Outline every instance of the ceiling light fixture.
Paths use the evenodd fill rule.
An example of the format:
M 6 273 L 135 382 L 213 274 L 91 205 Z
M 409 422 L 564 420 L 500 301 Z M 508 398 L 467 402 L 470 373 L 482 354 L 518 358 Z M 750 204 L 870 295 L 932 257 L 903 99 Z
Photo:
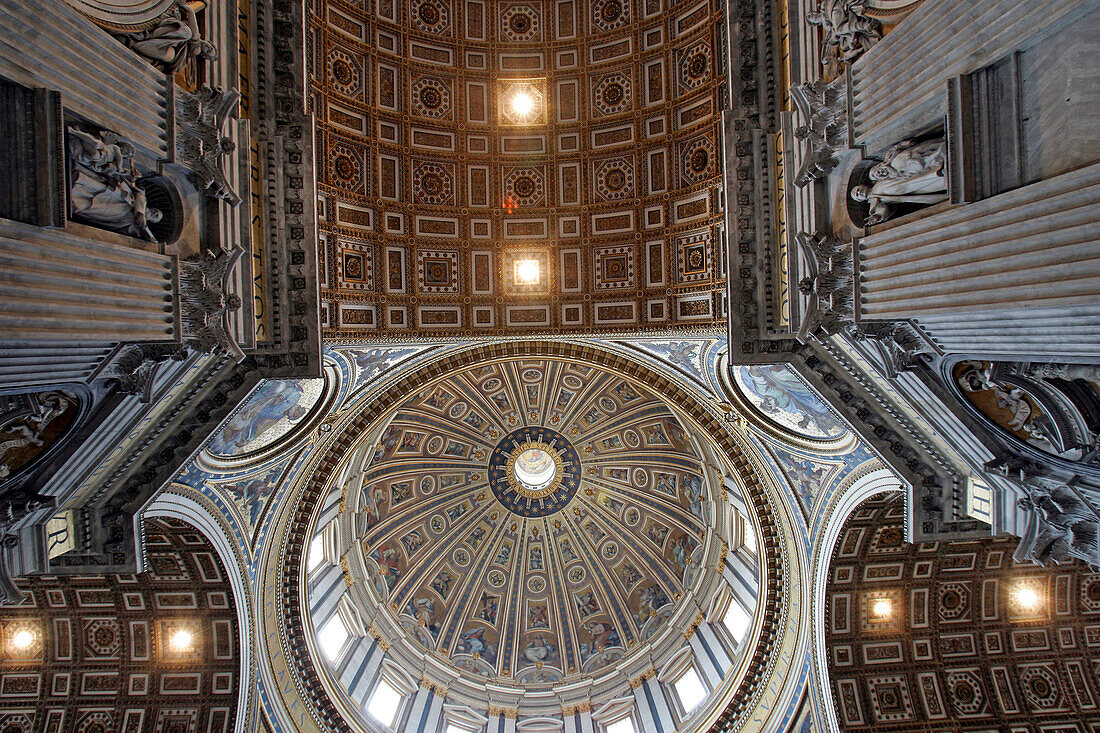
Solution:
M 1041 601 L 1040 595 L 1032 585 L 1023 583 L 1018 583 L 1012 592 L 1015 602 L 1023 611 L 1036 611 L 1040 605 Z
M 872 615 L 876 620 L 887 620 L 892 614 L 892 603 L 890 599 L 886 598 L 880 598 L 874 600 L 871 607 Z
M 169 641 L 169 647 L 172 652 L 177 653 L 184 653 L 192 650 L 193 644 L 193 634 L 189 631 L 181 629 L 173 633 Z
M 539 283 L 540 277 L 540 267 L 539 260 L 529 259 L 527 260 L 518 260 L 515 264 L 515 278 L 517 283 L 525 285 L 534 285 Z
M 529 92 L 523 91 L 518 91 L 511 98 L 510 103 L 513 113 L 518 117 L 527 117 L 534 110 L 535 104 L 535 99 Z
M 35 640 L 35 633 L 28 629 L 21 629 L 13 635 L 11 642 L 12 647 L 16 650 L 22 651 L 27 649 L 32 646 Z

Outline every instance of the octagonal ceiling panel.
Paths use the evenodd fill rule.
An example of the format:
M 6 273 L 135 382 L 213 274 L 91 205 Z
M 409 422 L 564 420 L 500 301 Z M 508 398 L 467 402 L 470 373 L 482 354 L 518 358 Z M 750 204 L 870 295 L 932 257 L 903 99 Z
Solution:
M 318 116 L 317 145 L 324 325 L 330 337 L 412 333 L 486 335 L 504 332 L 608 331 L 709 326 L 722 322 L 722 312 L 720 116 L 726 84 L 716 53 L 723 14 L 716 0 L 681 3 L 670 9 L 660 0 L 521 2 L 487 0 L 391 0 L 359 4 L 312 0 L 309 15 L 310 70 L 313 107 Z M 516 278 L 517 261 L 538 261 L 538 280 L 523 283 Z M 512 104 L 517 92 L 535 103 L 529 111 Z
M 456 668 L 481 677 L 506 677 L 521 684 L 553 683 L 571 674 L 592 673 L 619 660 L 631 647 L 656 635 L 700 571 L 712 508 L 710 492 L 698 451 L 667 404 L 654 393 L 597 368 L 561 361 L 537 359 L 478 366 L 456 374 L 405 402 L 382 433 L 367 467 L 355 522 L 362 562 L 377 595 L 388 600 L 399 624 L 423 646 L 449 658 Z

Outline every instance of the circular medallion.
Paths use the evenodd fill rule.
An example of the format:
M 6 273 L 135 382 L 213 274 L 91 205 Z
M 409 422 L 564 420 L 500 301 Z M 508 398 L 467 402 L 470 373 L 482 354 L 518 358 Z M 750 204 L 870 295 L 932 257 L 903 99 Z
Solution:
M 425 173 L 421 179 L 421 185 L 424 191 L 429 194 L 434 195 L 438 194 L 443 191 L 444 186 L 442 178 L 438 175 L 434 173 Z
M 338 59 L 332 63 L 332 72 L 337 82 L 344 85 L 350 84 L 354 79 L 354 73 L 351 65 L 342 59 Z
M 580 463 L 578 453 L 567 439 L 556 431 L 543 427 L 525 427 L 511 432 L 499 442 L 489 459 L 489 483 L 498 501 L 515 514 L 526 517 L 544 517 L 563 509 L 578 491 L 580 480 Z
M 698 148 L 691 153 L 689 163 L 692 170 L 697 173 L 704 171 L 707 167 L 709 163 L 709 155 L 705 148 Z
M 516 13 L 511 16 L 508 21 L 510 30 L 517 35 L 524 35 L 531 29 L 532 23 L 530 17 L 521 13 Z
M 518 197 L 527 198 L 535 194 L 537 188 L 536 184 L 532 178 L 528 176 L 521 176 L 514 181 L 513 188 Z
M 355 175 L 355 166 L 350 156 L 344 155 L 339 155 L 335 157 L 334 165 L 335 171 L 338 177 L 344 180 L 349 180 Z
M 443 100 L 442 95 L 438 89 L 432 86 L 425 86 L 420 91 L 420 100 L 423 105 L 430 109 L 436 109 L 441 105 Z
M 602 90 L 602 97 L 605 104 L 609 106 L 614 106 L 621 102 L 625 95 L 625 91 L 622 85 L 617 83 L 610 83 Z
M 428 25 L 435 25 L 440 21 L 441 17 L 439 10 L 435 5 L 429 2 L 425 2 L 420 5 L 417 12 L 419 19 L 424 23 Z
M 687 71 L 691 79 L 697 79 L 701 77 L 706 73 L 707 67 L 707 57 L 702 53 L 695 53 L 688 62 Z

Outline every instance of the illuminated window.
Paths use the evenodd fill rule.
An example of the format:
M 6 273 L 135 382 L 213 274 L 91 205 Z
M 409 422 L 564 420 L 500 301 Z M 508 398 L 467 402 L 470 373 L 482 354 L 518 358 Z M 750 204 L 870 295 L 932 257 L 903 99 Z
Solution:
M 317 569 L 325 560 L 323 533 L 319 533 L 310 544 L 307 567 L 307 571 L 311 573 Z
M 606 733 L 637 733 L 632 720 L 630 717 L 626 717 L 607 725 L 606 728 Z
M 744 548 L 753 554 L 757 554 L 757 540 L 755 532 L 750 521 L 746 518 L 742 518 L 741 522 L 742 534 L 742 538 L 741 543 Z
M 474 729 L 465 727 L 454 723 L 449 723 L 445 729 L 444 733 L 475 733 Z
M 325 655 L 333 662 L 337 661 L 345 643 L 349 636 L 348 630 L 339 615 L 335 615 L 318 633 L 317 637 L 320 646 Z
M 383 679 L 380 678 L 367 704 L 367 711 L 373 718 L 386 725 L 392 727 L 396 721 L 397 714 L 401 703 L 402 697 L 394 688 Z
M 751 617 L 735 599 L 730 604 L 723 618 L 723 622 L 734 638 L 738 643 L 742 641 L 751 623 Z
M 674 688 L 685 713 L 691 713 L 707 696 L 707 691 L 700 680 L 698 675 L 693 667 L 689 667 L 680 678 L 673 683 Z

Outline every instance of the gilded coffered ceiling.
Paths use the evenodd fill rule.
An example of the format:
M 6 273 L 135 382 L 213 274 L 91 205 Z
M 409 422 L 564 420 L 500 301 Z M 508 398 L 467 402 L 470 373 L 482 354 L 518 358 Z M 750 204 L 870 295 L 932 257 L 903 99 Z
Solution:
M 525 329 L 535 332 L 713 327 L 724 315 L 720 179 L 720 112 L 726 80 L 718 58 L 722 12 L 712 0 L 666 7 L 662 0 L 630 0 L 498 2 L 494 0 L 380 0 L 374 4 L 315 0 L 310 3 L 308 42 L 317 137 L 324 325 L 330 337 L 418 333 L 488 334 Z M 538 281 L 524 282 L 517 262 L 538 262 Z M 526 95 L 530 110 L 513 105 L 517 92 Z

